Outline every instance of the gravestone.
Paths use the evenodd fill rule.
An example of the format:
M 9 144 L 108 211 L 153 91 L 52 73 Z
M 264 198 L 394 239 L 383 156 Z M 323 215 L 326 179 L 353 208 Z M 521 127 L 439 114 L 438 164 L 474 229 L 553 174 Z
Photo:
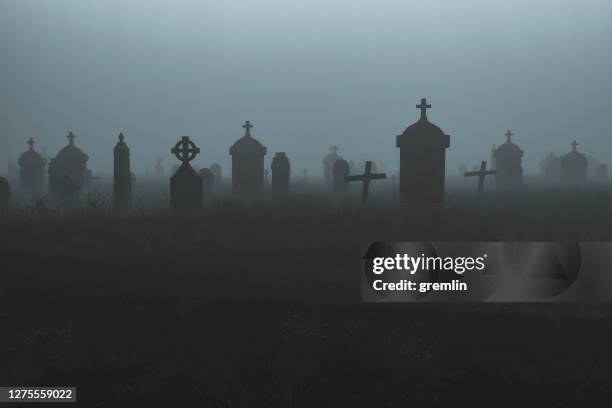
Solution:
M 203 208 L 203 189 L 202 182 L 199 175 L 194 170 L 190 163 L 201 151 L 187 136 L 183 136 L 171 151 L 182 163 L 170 180 L 170 207 L 173 212 L 190 212 L 199 210 Z
M 31 137 L 28 142 L 29 148 L 27 151 L 22 154 L 18 160 L 19 165 L 20 183 L 21 191 L 25 196 L 35 198 L 40 197 L 42 194 L 44 189 L 45 175 L 45 169 L 47 161 L 42 155 L 35 151 L 34 146 L 35 142 Z
M 507 189 L 515 189 L 521 187 L 523 172 L 522 163 L 523 151 L 517 145 L 513 143 L 511 139 L 513 135 L 512 131 L 508 130 L 505 135 L 507 137 L 507 141 L 494 151 L 494 157 L 496 165 L 492 164 L 492 167 L 497 170 L 496 179 L 496 183 L 497 187 Z
M 113 206 L 115 210 L 125 211 L 131 208 L 132 186 L 132 175 L 130 169 L 130 152 L 129 148 L 125 142 L 123 133 L 120 133 L 118 137 L 119 140 L 114 149 L 114 166 L 113 189 Z
M 262 194 L 264 187 L 264 157 L 268 150 L 257 140 L 251 134 L 252 124 L 247 120 L 243 126 L 245 130 L 245 135 L 234 143 L 230 149 L 229 153 L 232 157 L 232 188 L 234 196 L 240 198 L 257 198 Z
M 338 147 L 335 145 L 330 147 L 330 152 L 322 159 L 323 171 L 323 175 L 326 186 L 330 187 L 334 185 L 333 168 L 336 161 L 343 158 L 338 154 Z
M 550 183 L 558 183 L 561 179 L 561 160 L 558 156 L 551 152 L 550 151 L 540 163 L 540 171 L 541 177 Z
M 61 150 L 55 158 L 50 161 L 48 171 L 51 197 L 60 205 L 66 207 L 74 207 L 78 202 L 81 194 L 89 181 L 90 172 L 87 168 L 87 164 L 89 156 L 82 152 L 75 144 L 74 140 L 76 137 L 72 131 L 68 133 L 69 144 Z
M 345 178 L 349 175 L 349 165 L 347 161 L 343 159 L 339 159 L 334 163 L 333 170 L 333 190 L 335 194 L 345 193 L 348 189 L 348 183 Z
M 400 135 L 396 136 L 396 145 L 400 150 L 400 178 L 399 183 L 400 203 L 406 205 L 420 206 L 435 205 L 440 205 L 444 202 L 445 182 L 445 153 L 450 143 L 450 137 L 443 132 L 439 127 L 429 122 L 427 118 L 427 109 L 432 108 L 424 97 L 416 107 L 422 111 L 419 121 L 410 126 Z
M 212 172 L 214 176 L 214 185 L 217 190 L 221 186 L 222 180 L 222 169 L 219 163 L 214 163 L 209 167 Z
M 480 168 L 478 171 L 465 172 L 464 176 L 469 177 L 478 176 L 478 196 L 482 196 L 484 188 L 485 177 L 488 175 L 496 175 L 498 171 L 492 170 L 486 170 L 487 162 L 482 160 Z
M 563 183 L 570 186 L 578 186 L 586 183 L 587 179 L 587 165 L 588 167 L 587 159 L 585 155 L 577 151 L 578 143 L 575 141 L 571 143 L 572 151 L 565 155 L 561 160 L 561 170 Z
M 272 193 L 288 193 L 290 188 L 290 163 L 288 158 L 285 152 L 277 152 L 273 160 L 271 165 L 272 175 Z
M 214 174 L 210 169 L 206 168 L 202 168 L 198 173 L 201 179 L 203 193 L 204 201 L 210 200 L 212 198 L 215 187 L 216 180 Z
M 358 181 L 362 181 L 362 204 L 366 204 L 368 199 L 369 189 L 369 185 L 372 180 L 386 179 L 386 174 L 382 173 L 377 174 L 372 172 L 372 161 L 365 161 L 365 167 L 364 174 L 361 175 L 345 176 L 345 182 Z
M 5 177 L 0 177 L 0 208 L 4 208 L 8 207 L 10 201 L 11 193 L 10 183 L 9 183 L 8 179 L 4 178 Z
M 163 166 L 163 161 L 162 157 L 158 155 L 157 159 L 156 160 L 156 164 L 154 170 L 155 179 L 162 180 L 165 178 L 165 170 Z
M 597 168 L 597 180 L 600 182 L 604 182 L 607 180 L 608 176 L 608 166 L 604 163 L 600 163 Z

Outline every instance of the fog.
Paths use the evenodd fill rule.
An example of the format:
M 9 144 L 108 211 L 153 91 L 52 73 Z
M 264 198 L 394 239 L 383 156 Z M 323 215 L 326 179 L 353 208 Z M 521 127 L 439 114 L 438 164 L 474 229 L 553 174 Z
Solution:
M 247 118 L 254 124 L 253 135 L 268 148 L 267 166 L 276 151 L 287 151 L 295 173 L 321 174 L 321 159 L 335 143 L 345 159 L 373 159 L 386 171 L 395 171 L 399 165 L 395 136 L 419 118 L 415 105 L 425 96 L 433 105 L 428 117 L 451 136 L 446 172 L 455 174 L 460 163 L 473 164 L 489 158 L 492 145 L 504 143 L 506 129 L 515 131 L 514 141 L 525 150 L 524 168 L 532 174 L 547 151 L 568 152 L 574 138 L 581 144 L 578 149 L 608 163 L 612 152 L 612 47 L 611 2 L 607 0 L 463 0 L 368 0 L 231 0 L 172 1 L 144 0 L 0 0 L 0 173 L 5 173 L 8 157 L 17 158 L 31 136 L 53 157 L 67 142 L 65 136 L 71 129 L 77 134 L 76 144 L 90 155 L 90 169 L 105 174 L 112 170 L 112 149 L 121 130 L 131 148 L 134 170 L 141 173 L 161 153 L 167 167 L 175 161 L 169 151 L 182 135 L 189 135 L 203 151 L 195 162 L 198 166 L 219 162 L 228 174 L 230 144 L 243 135 L 242 125 Z

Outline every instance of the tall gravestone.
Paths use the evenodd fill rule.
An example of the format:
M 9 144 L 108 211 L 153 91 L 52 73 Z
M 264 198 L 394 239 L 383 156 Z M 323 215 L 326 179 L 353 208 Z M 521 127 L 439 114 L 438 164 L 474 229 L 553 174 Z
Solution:
M 518 147 L 511 139 L 513 135 L 512 131 L 508 130 L 505 135 L 507 137 L 507 141 L 494 151 L 494 164 L 491 165 L 497 172 L 495 176 L 496 184 L 498 188 L 507 189 L 515 189 L 521 187 L 522 183 L 523 170 L 522 165 L 523 150 Z
M 349 176 L 349 165 L 347 161 L 343 159 L 339 159 L 334 163 L 333 170 L 333 190 L 335 194 L 344 193 L 348 191 L 348 183 L 345 177 Z
M 200 153 L 200 149 L 186 136 L 183 136 L 171 151 L 182 163 L 171 177 L 170 184 L 170 207 L 173 212 L 189 212 L 196 211 L 203 208 L 203 193 L 202 182 L 199 176 L 189 163 Z
M 271 165 L 272 175 L 272 193 L 288 193 L 290 189 L 290 163 L 288 158 L 285 152 L 277 152 L 273 160 Z
M 268 150 L 257 140 L 251 134 L 251 128 L 253 127 L 248 120 L 243 127 L 245 130 L 245 135 L 236 141 L 230 149 L 229 153 L 232 157 L 232 188 L 234 196 L 240 198 L 256 198 L 262 195 L 264 187 L 264 157 Z
M 399 183 L 400 203 L 406 205 L 422 206 L 433 205 L 440 205 L 444 202 L 445 182 L 445 154 L 450 142 L 450 137 L 443 132 L 439 127 L 429 122 L 427 118 L 427 109 L 432 108 L 424 97 L 416 107 L 422 111 L 419 121 L 410 126 L 400 135 L 396 136 L 396 145 L 400 150 L 400 178 Z
M 30 138 L 28 142 L 29 146 L 28 150 L 22 154 L 18 160 L 19 168 L 21 192 L 27 197 L 39 197 L 43 194 L 45 179 L 45 171 L 47 160 L 39 153 L 34 148 L 35 141 Z
M 564 183 L 569 186 L 578 186 L 586 183 L 587 179 L 587 168 L 588 166 L 587 157 L 583 154 L 577 151 L 578 144 L 575 140 L 572 144 L 572 150 L 561 159 L 561 167 L 562 179 Z
M 114 209 L 124 211 L 131 208 L 132 188 L 132 174 L 130 170 L 130 152 L 129 148 L 125 142 L 123 133 L 120 133 L 118 137 L 119 140 L 114 149 L 114 167 L 113 190 L 113 201 Z
M 221 185 L 222 181 L 222 169 L 219 163 L 214 163 L 209 167 L 212 172 L 214 176 L 214 183 L 215 189 L 219 189 Z
M 3 177 L 0 177 L 0 208 L 4 208 L 7 207 L 10 201 L 11 191 L 9 180 Z
M 76 146 L 74 141 L 75 137 L 74 133 L 70 132 L 67 137 L 69 140 L 69 144 L 61 150 L 55 158 L 50 161 L 48 171 L 51 197 L 61 205 L 67 207 L 71 207 L 76 205 L 84 188 L 88 182 L 89 174 L 87 167 L 89 156 L 84 153 Z
M 215 185 L 215 178 L 214 174 L 211 170 L 207 168 L 202 168 L 198 173 L 201 179 L 203 192 L 204 201 L 207 201 L 211 199 L 214 191 Z

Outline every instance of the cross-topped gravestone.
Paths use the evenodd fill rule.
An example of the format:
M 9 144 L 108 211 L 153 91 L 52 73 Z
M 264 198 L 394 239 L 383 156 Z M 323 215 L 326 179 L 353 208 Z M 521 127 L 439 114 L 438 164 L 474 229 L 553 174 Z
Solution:
M 369 190 L 369 185 L 372 180 L 386 179 L 386 173 L 372 173 L 372 161 L 366 161 L 364 174 L 360 175 L 346 176 L 345 179 L 346 182 L 357 181 L 362 181 L 362 204 L 365 204 L 367 202 Z
M 125 211 L 131 208 L 132 187 L 132 174 L 130 168 L 130 152 L 129 148 L 125 142 L 125 138 L 122 132 L 118 137 L 119 140 L 114 149 L 113 196 L 113 206 L 115 210 Z
M 479 176 L 478 187 L 478 196 L 481 196 L 483 192 L 484 186 L 485 177 L 488 175 L 493 175 L 497 174 L 497 170 L 486 170 L 487 161 L 482 161 L 481 164 L 480 169 L 477 171 L 465 172 L 463 176 L 468 177 Z
M 171 151 L 182 163 L 171 178 L 170 206 L 173 212 L 187 212 L 199 210 L 203 207 L 203 185 L 200 177 L 189 163 L 200 153 L 200 149 L 190 140 L 188 136 L 183 136 Z

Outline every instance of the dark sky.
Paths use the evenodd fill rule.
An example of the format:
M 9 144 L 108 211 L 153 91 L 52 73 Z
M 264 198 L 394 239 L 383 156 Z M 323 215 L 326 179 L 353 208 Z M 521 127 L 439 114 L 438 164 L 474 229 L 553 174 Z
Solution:
M 97 172 L 111 172 L 111 154 L 118 132 L 123 130 L 132 149 L 135 170 L 140 173 L 160 152 L 171 163 L 170 147 L 183 135 L 189 135 L 203 150 L 196 164 L 221 163 L 227 172 L 229 146 L 244 133 L 241 126 L 246 118 L 254 123 L 253 133 L 268 149 L 267 164 L 275 151 L 287 151 L 296 173 L 307 167 L 312 174 L 320 174 L 320 161 L 333 143 L 348 160 L 373 159 L 388 172 L 399 167 L 395 136 L 419 117 L 415 105 L 423 95 L 434 105 L 428 117 L 451 136 L 447 170 L 454 174 L 460 162 L 472 164 L 488 158 L 491 146 L 503 142 L 508 127 L 516 133 L 515 141 L 525 150 L 525 168 L 532 173 L 546 151 L 565 152 L 574 138 L 582 150 L 608 162 L 612 152 L 612 3 L 608 0 L 418 0 L 179 0 L 0 0 L 0 172 L 5 173 L 7 156 L 16 157 L 26 146 L 25 141 L 32 136 L 53 155 L 65 144 L 68 130 L 76 132 L 78 145 L 91 156 L 90 167 Z

